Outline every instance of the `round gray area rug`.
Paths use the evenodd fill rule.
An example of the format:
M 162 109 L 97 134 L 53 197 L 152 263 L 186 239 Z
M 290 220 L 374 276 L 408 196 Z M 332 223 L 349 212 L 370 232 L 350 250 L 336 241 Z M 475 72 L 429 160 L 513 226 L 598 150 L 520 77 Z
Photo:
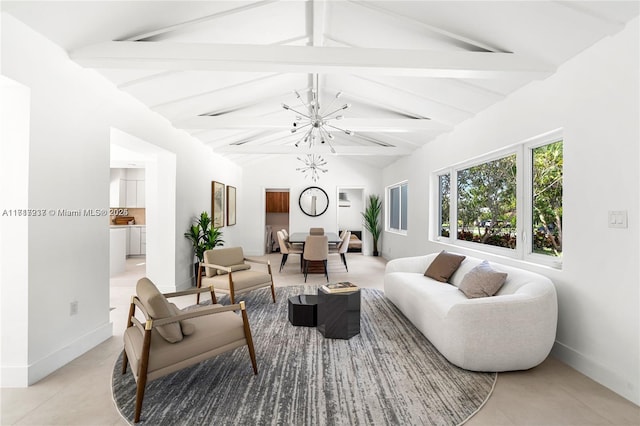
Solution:
M 289 297 L 299 294 L 317 294 L 317 285 L 276 288 L 277 303 L 272 303 L 269 289 L 254 291 L 239 300 L 245 300 L 258 362 L 258 375 L 254 375 L 246 346 L 148 383 L 144 400 L 140 425 L 347 425 L 461 425 L 478 410 L 490 396 L 497 377 L 497 373 L 479 373 L 460 369 L 447 361 L 379 290 L 361 289 L 361 314 L 360 333 L 348 340 L 326 339 L 314 328 L 292 326 L 288 320 L 287 302 Z M 118 410 L 129 423 L 133 422 L 136 386 L 131 370 L 121 375 L 121 355 L 114 367 L 112 382 L 113 397 Z M 223 304 L 230 303 L 226 297 L 218 300 Z

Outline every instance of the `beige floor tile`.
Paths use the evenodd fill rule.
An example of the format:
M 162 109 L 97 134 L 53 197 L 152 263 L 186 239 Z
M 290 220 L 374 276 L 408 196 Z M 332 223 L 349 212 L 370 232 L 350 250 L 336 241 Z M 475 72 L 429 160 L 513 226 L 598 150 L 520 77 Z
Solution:
M 114 363 L 122 349 L 122 338 L 131 295 L 135 292 L 135 283 L 145 272 L 144 258 L 128 259 L 126 271 L 111 281 L 111 318 L 114 336 L 29 388 L 21 389 L 2 389 L 0 425 L 106 425 L 119 426 L 128 424 L 118 413 L 112 400 L 110 380 Z M 640 408 L 557 360 L 549 358 L 538 367 L 524 372 L 501 373 L 493 394 L 482 409 L 466 423 L 471 426 L 526 425 L 547 426 L 592 425 L 640 425 Z M 382 289 L 385 263 L 383 259 L 347 253 L 349 272 L 346 272 L 338 257 L 331 259 L 329 265 L 330 282 L 351 281 L 362 287 Z M 299 270 L 299 259 L 291 255 L 282 272 L 278 271 L 282 255 L 275 253 L 265 256 L 271 261 L 276 287 L 304 284 L 304 279 Z M 319 274 L 309 274 L 307 284 L 321 284 L 327 281 Z M 192 297 L 177 298 L 177 305 L 183 307 L 196 303 Z

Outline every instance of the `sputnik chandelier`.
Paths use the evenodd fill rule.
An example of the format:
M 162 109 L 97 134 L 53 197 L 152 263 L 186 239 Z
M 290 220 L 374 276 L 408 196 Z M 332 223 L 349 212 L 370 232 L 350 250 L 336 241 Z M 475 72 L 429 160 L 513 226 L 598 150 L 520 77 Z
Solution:
M 305 158 L 298 157 L 296 158 L 304 164 L 304 167 L 296 168 L 296 171 L 302 172 L 306 177 L 310 177 L 313 181 L 313 182 L 317 182 L 320 176 L 320 173 L 325 173 L 329 170 L 325 167 L 327 163 L 322 156 L 314 154 L 307 154 Z
M 309 148 L 313 147 L 318 141 L 321 144 L 328 144 L 332 153 L 336 152 L 331 142 L 334 138 L 332 130 L 343 132 L 348 135 L 354 135 L 353 131 L 341 128 L 331 123 L 334 120 L 340 120 L 344 117 L 338 113 L 347 109 L 352 105 L 345 104 L 338 108 L 331 110 L 337 100 L 343 94 L 339 91 L 328 107 L 322 110 L 319 103 L 318 93 L 318 75 L 316 74 L 315 88 L 311 90 L 311 101 L 308 103 L 304 101 L 298 91 L 294 91 L 296 96 L 307 110 L 307 113 L 301 112 L 283 103 L 282 106 L 285 110 L 290 110 L 297 114 L 290 133 L 304 132 L 303 136 L 294 144 L 297 148 L 301 143 L 308 144 Z

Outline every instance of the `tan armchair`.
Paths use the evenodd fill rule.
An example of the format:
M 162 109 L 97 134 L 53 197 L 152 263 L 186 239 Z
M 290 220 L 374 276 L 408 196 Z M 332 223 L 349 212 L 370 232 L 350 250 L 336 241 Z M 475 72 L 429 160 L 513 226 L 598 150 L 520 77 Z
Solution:
M 142 278 L 137 282 L 136 293 L 131 302 L 127 326 L 124 336 L 124 352 L 122 364 L 122 374 L 126 373 L 127 365 L 131 366 L 137 386 L 134 422 L 139 422 L 145 390 L 147 382 L 178 371 L 220 354 L 247 345 L 254 373 L 257 374 L 257 365 L 253 342 L 244 303 L 226 306 L 218 305 L 204 306 L 188 311 L 181 310 L 167 300 L 167 298 L 210 291 L 213 296 L 213 288 L 191 290 L 163 295 L 148 278 Z M 137 307 L 144 317 L 144 323 L 135 317 Z M 241 316 L 233 313 L 241 310 Z
M 197 282 L 197 288 L 212 286 L 219 292 L 229 295 L 231 304 L 235 303 L 235 297 L 240 294 L 264 287 L 271 287 L 272 299 L 275 304 L 276 299 L 270 260 L 251 259 L 244 257 L 242 247 L 232 247 L 230 248 L 220 248 L 204 251 L 204 261 L 200 265 Z M 251 263 L 263 264 L 267 266 L 266 272 L 251 269 Z M 214 294 L 212 303 L 218 303 Z M 199 295 L 197 301 L 199 302 Z

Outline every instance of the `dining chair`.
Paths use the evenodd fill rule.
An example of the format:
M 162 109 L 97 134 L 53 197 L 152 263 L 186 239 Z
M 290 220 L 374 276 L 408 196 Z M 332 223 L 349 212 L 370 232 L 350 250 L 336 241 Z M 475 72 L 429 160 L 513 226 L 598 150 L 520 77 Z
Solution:
M 345 231 L 341 237 L 341 241 L 336 248 L 328 250 L 331 254 L 339 254 L 344 265 L 348 273 L 348 267 L 346 257 L 346 253 L 347 253 L 351 237 L 351 231 Z
M 312 227 L 311 229 L 310 227 L 309 234 L 312 235 L 324 235 L 325 231 L 324 232 L 324 228 L 320 227 Z
M 327 281 L 329 282 L 327 265 L 328 255 L 328 237 L 325 235 L 310 235 L 306 237 L 303 255 L 305 283 L 306 282 L 308 273 L 309 262 L 314 261 L 322 261 L 324 266 L 324 271 Z
M 284 235 L 282 231 L 278 231 L 277 235 L 280 248 L 280 252 L 282 253 L 282 258 L 280 266 L 279 272 L 281 272 L 287 260 L 289 254 L 300 254 L 300 262 L 302 267 L 302 256 L 303 252 L 302 248 L 293 247 L 289 242 L 285 240 Z

